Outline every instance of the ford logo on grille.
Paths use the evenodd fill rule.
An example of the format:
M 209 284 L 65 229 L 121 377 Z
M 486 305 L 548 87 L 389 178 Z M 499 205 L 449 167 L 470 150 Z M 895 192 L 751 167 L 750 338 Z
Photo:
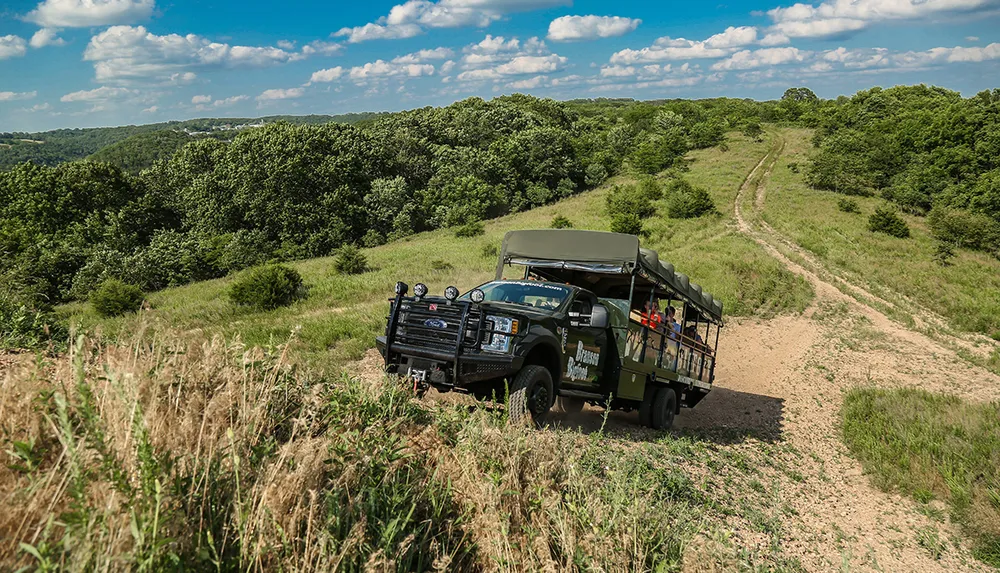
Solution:
M 448 323 L 443 320 L 433 318 L 425 320 L 423 324 L 428 327 L 436 328 L 440 329 L 444 329 L 448 327 Z

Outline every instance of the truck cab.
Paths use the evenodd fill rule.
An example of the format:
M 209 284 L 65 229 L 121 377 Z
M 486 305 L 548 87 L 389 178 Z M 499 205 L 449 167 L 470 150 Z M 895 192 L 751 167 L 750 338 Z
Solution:
M 713 304 L 696 284 L 692 290 L 685 276 L 682 280 L 650 258 L 650 252 L 642 253 L 634 236 L 588 231 L 515 231 L 506 236 L 495 279 L 461 294 L 450 285 L 441 296 L 430 295 L 426 286 L 418 282 L 410 295 L 408 284 L 397 282 L 395 296 L 391 301 L 385 334 L 375 339 L 389 373 L 412 379 L 416 388 L 465 392 L 483 399 L 506 399 L 511 418 L 529 417 L 540 423 L 552 407 L 565 412 L 579 412 L 587 402 L 605 408 L 640 411 L 640 422 L 658 428 L 669 427 L 681 406 L 693 407 L 710 390 L 714 372 L 715 351 L 689 328 L 702 322 L 721 328 L 721 303 Z M 665 330 L 648 317 L 653 300 L 683 303 L 684 329 Z M 601 260 L 587 260 L 579 251 L 580 244 L 593 246 Z M 504 278 L 505 270 L 522 269 L 516 278 Z

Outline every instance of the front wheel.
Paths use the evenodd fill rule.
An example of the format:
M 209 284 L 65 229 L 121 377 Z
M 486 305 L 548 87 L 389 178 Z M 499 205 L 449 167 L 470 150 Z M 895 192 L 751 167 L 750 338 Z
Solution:
M 528 365 L 521 369 L 514 378 L 510 387 L 508 401 L 508 420 L 514 423 L 523 422 L 529 415 L 536 425 L 541 424 L 551 408 L 553 401 L 553 384 L 551 374 L 545 367 L 536 365 Z
M 672 427 L 677 407 L 677 400 L 675 391 L 671 388 L 663 387 L 657 389 L 653 401 L 651 411 L 651 428 L 659 430 L 668 430 Z

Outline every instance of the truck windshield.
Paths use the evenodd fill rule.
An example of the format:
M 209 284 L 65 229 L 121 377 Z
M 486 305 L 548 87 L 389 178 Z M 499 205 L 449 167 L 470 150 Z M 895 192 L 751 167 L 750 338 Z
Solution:
M 561 307 L 571 294 L 571 290 L 566 287 L 549 283 L 530 281 L 495 281 L 477 287 L 485 293 L 485 301 L 500 302 L 529 306 L 549 310 L 555 310 Z M 469 300 L 469 292 L 460 297 L 465 300 Z

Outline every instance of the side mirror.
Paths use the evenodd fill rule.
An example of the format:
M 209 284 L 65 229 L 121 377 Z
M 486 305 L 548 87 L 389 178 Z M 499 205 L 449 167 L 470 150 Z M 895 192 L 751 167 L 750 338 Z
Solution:
M 590 327 L 593 328 L 606 329 L 609 325 L 609 313 L 607 307 L 602 304 L 593 305 L 590 323 Z

